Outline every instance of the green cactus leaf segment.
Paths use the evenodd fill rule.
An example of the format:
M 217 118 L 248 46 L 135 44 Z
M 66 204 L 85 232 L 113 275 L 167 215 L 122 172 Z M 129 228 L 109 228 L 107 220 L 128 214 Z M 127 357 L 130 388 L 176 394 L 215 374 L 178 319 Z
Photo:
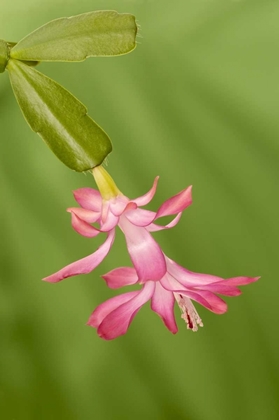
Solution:
M 80 172 L 88 170 L 100 164 L 112 150 L 112 146 L 109 138 L 105 132 L 87 115 L 87 109 L 82 103 L 63 87 L 51 79 L 39 72 L 33 67 L 27 65 L 20 61 L 10 59 L 7 66 L 12 87 L 18 103 L 27 122 L 34 131 L 40 135 L 54 153 L 65 165 L 74 170 Z
M 137 28 L 134 16 L 129 14 L 120 14 L 115 11 L 95 11 L 67 18 L 61 18 L 51 21 L 37 29 L 16 44 L 11 50 L 10 56 L 15 59 L 26 61 L 60 61 L 73 62 L 82 61 L 91 56 L 115 56 L 125 54 L 133 50 L 136 45 L 135 37 L 136 39 Z

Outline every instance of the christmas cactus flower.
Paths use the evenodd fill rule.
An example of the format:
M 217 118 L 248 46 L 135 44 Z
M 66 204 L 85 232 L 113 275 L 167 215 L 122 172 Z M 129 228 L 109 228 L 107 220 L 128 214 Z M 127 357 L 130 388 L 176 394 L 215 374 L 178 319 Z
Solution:
M 150 234 L 152 232 L 171 228 L 177 224 L 183 211 L 192 203 L 191 187 L 187 188 L 164 202 L 156 212 L 139 208 L 151 202 L 156 191 L 158 176 L 155 180 L 151 190 L 141 197 L 131 200 L 121 193 L 110 176 L 102 166 L 98 166 L 91 170 L 100 191 L 89 188 L 82 188 L 75 191 L 73 196 L 81 207 L 68 209 L 72 217 L 72 227 L 80 234 L 87 237 L 94 237 L 102 233 L 107 235 L 106 241 L 92 254 L 67 266 L 43 280 L 54 283 L 75 275 L 89 273 L 99 265 L 109 252 L 114 240 L 116 226 L 120 228 L 125 235 L 128 251 L 140 282 L 144 282 L 153 279 L 153 281 L 160 280 L 167 272 L 166 260 L 160 247 Z M 164 226 L 154 223 L 158 218 L 175 214 L 175 218 L 171 222 Z M 91 224 L 97 223 L 98 227 Z
M 96 328 L 100 337 L 109 340 L 125 334 L 133 318 L 144 303 L 151 299 L 151 309 L 160 316 L 168 329 L 173 333 L 177 333 L 177 326 L 174 316 L 174 304 L 176 300 L 182 312 L 182 318 L 186 321 L 188 329 L 195 331 L 203 324 L 192 302 L 194 300 L 213 312 L 219 314 L 226 312 L 227 304 L 217 295 L 236 296 L 242 292 L 236 286 L 252 283 L 259 278 L 237 277 L 226 280 L 212 275 L 194 273 L 180 266 L 165 255 L 156 241 L 151 237 L 151 232 L 171 228 L 177 224 L 183 211 L 192 203 L 191 187 L 187 188 L 164 202 L 156 212 L 151 211 L 140 208 L 151 201 L 156 191 L 158 176 L 155 180 L 151 190 L 141 197 L 131 200 L 122 194 L 110 176 L 103 167 L 99 166 L 91 170 L 99 189 L 83 188 L 75 191 L 74 196 L 80 207 L 67 209 L 71 214 L 73 228 L 81 235 L 92 238 L 102 233 L 107 235 L 105 242 L 92 254 L 67 266 L 43 280 L 54 283 L 75 275 L 89 273 L 99 265 L 109 252 L 113 243 L 117 225 L 121 229 L 125 236 L 127 247 L 133 266 L 118 268 L 103 276 L 109 287 L 113 289 L 129 285 L 138 284 L 142 286 L 139 290 L 128 292 L 112 298 L 98 306 L 92 314 L 87 324 Z M 175 215 L 174 219 L 166 225 L 159 225 L 154 222 L 162 216 Z
M 224 314 L 227 310 L 227 304 L 217 294 L 228 296 L 238 296 L 242 292 L 235 286 L 250 284 L 259 278 L 237 277 L 225 280 L 216 276 L 191 272 L 165 256 L 167 271 L 161 279 L 155 281 L 151 278 L 147 281 L 142 281 L 138 278 L 136 270 L 131 267 L 123 267 L 115 269 L 103 276 L 109 287 L 113 289 L 138 283 L 144 286 L 139 290 L 125 293 L 107 300 L 96 308 L 88 321 L 88 325 L 97 328 L 98 335 L 106 340 L 110 340 L 126 333 L 131 321 L 139 310 L 147 301 L 151 299 L 151 309 L 159 315 L 168 329 L 175 334 L 178 330 L 174 315 L 174 305 L 176 300 L 182 313 L 181 317 L 185 320 L 188 329 L 195 331 L 203 324 L 192 302 L 194 300 L 216 314 Z

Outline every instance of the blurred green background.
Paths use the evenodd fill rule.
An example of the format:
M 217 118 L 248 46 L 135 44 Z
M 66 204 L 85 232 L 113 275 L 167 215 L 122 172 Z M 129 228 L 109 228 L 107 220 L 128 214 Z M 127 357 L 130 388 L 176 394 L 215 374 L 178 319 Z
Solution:
M 195 334 L 187 330 L 177 311 L 179 333 L 173 336 L 146 304 L 136 316 L 126 336 L 107 342 L 99 339 L 94 329 L 84 326 L 92 310 L 100 303 L 117 293 L 108 289 L 99 276 L 115 267 L 130 263 L 120 231 L 109 257 L 92 273 L 52 285 L 41 282 L 41 278 L 94 251 L 103 239 L 84 239 L 72 230 L 66 208 L 75 205 L 71 190 L 95 184 L 91 176 L 75 173 L 63 166 L 26 124 L 13 96 L 6 72 L 0 75 L 0 121 L 1 133 L 0 172 L 1 199 L 0 388 L 0 414 L 4 420 L 50 419 L 81 420 L 179 419 L 192 420 L 279 419 L 278 332 L 278 265 L 279 94 L 279 1 L 139 0 L 50 0 L 43 2 L 36 0 L 1 0 L 0 37 L 9 41 L 17 41 L 36 28 L 52 19 L 100 9 L 111 9 L 135 14 L 140 26 L 137 49 L 131 54 L 116 58 L 94 58 L 78 64 L 41 64 L 39 70 L 50 76 L 74 93 L 88 108 L 90 114 L 111 136 L 114 146 L 108 168 L 121 190 L 130 197 L 140 196 L 149 189 L 156 175 L 160 175 L 160 184 L 151 208 L 156 209 L 162 201 L 193 183 L 194 204 L 186 210 L 179 225 L 172 230 L 155 234 L 166 254 L 191 270 L 226 277 L 245 275 L 262 277 L 258 283 L 243 288 L 243 296 L 228 299 L 229 311 L 224 316 L 215 315 L 196 305 L 205 326 Z

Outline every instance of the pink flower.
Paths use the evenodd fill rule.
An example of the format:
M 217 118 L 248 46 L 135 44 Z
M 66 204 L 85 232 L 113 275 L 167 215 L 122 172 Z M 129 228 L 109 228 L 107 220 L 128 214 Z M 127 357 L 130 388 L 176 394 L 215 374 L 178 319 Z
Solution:
M 180 266 L 164 255 L 160 247 L 152 237 L 150 232 L 171 228 L 177 224 L 183 211 L 192 203 L 191 192 L 191 186 L 164 202 L 157 212 L 146 210 L 140 208 L 151 201 L 156 191 L 158 176 L 150 191 L 141 197 L 131 200 L 122 194 L 106 171 L 101 167 L 97 167 L 92 170 L 100 192 L 90 188 L 83 188 L 74 192 L 75 199 L 81 207 L 68 209 L 72 217 L 72 226 L 80 234 L 87 237 L 94 237 L 101 233 L 105 233 L 107 237 L 106 241 L 92 254 L 67 266 L 43 280 L 54 283 L 71 276 L 88 273 L 101 263 L 109 251 L 114 241 L 115 231 L 117 224 L 125 235 L 128 251 L 134 267 L 124 267 L 116 269 L 103 276 L 109 287 L 113 289 L 128 285 L 139 284 L 143 287 L 139 290 L 125 293 L 110 299 L 97 307 L 90 317 L 88 324 L 96 328 L 100 337 L 109 340 L 125 334 L 133 318 L 144 303 L 151 299 L 151 309 L 160 316 L 169 330 L 173 333 L 177 333 L 177 327 L 174 315 L 174 304 L 176 300 L 182 312 L 182 317 L 186 322 L 189 329 L 195 331 L 203 324 L 192 302 L 194 300 L 213 312 L 219 314 L 226 312 L 227 304 L 215 294 L 230 296 L 237 296 L 242 292 L 235 286 L 249 284 L 259 278 L 238 277 L 225 280 L 216 276 L 194 273 Z M 177 215 L 171 222 L 164 226 L 153 223 L 162 216 Z
M 219 297 L 215 294 L 221 294 L 227 296 L 237 296 L 242 293 L 236 286 L 249 284 L 256 281 L 258 278 L 241 277 L 231 278 L 227 280 L 211 275 L 195 273 L 188 270 L 182 267 L 164 255 L 167 271 L 159 280 L 155 281 L 151 278 L 146 281 L 140 280 L 135 269 L 130 267 L 124 267 L 116 269 L 103 276 L 109 287 L 113 289 L 138 283 L 143 284 L 143 287 L 139 290 L 126 293 L 119 295 L 108 300 L 97 307 L 92 314 L 87 324 L 97 329 L 98 335 L 106 340 L 110 340 L 126 333 L 131 321 L 139 310 L 147 301 L 151 299 L 151 309 L 160 316 L 168 329 L 175 334 L 178 330 L 174 315 L 174 304 L 176 300 L 182 312 L 182 318 L 187 322 L 187 328 L 197 332 L 198 326 L 203 326 L 202 321 L 197 312 L 192 302 L 194 300 L 213 312 L 217 314 L 222 314 L 227 311 L 227 304 Z
M 177 224 L 183 211 L 192 203 L 191 187 L 187 188 L 163 203 L 157 212 L 145 210 L 140 208 L 151 201 L 156 191 L 158 177 L 156 178 L 150 191 L 141 197 L 131 200 L 122 194 L 103 167 L 97 167 L 93 169 L 93 174 L 100 191 L 89 188 L 84 188 L 74 191 L 74 197 L 81 207 L 68 209 L 72 217 L 72 226 L 81 235 L 92 238 L 103 232 L 107 235 L 106 241 L 92 254 L 67 266 L 43 280 L 54 283 L 75 275 L 89 273 L 99 265 L 109 252 L 114 240 L 116 226 L 118 225 L 125 235 L 128 251 L 136 271 L 139 281 L 144 282 L 151 279 L 155 281 L 161 279 L 167 272 L 166 260 L 160 247 L 152 237 L 150 232 L 171 228 Z M 159 217 L 177 215 L 168 225 L 161 226 L 154 223 Z M 99 227 L 93 226 L 92 223 L 97 223 Z

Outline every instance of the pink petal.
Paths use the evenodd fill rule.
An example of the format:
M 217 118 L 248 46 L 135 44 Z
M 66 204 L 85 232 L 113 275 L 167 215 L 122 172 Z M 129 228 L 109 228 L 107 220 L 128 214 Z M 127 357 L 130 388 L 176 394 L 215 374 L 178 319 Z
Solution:
M 129 301 L 134 297 L 138 295 L 139 291 L 133 291 L 116 296 L 106 301 L 101 304 L 94 310 L 89 319 L 87 323 L 87 325 L 89 325 L 96 328 L 100 325 L 106 316 L 120 306 L 128 301 Z
M 178 331 L 178 330 L 174 315 L 174 305 L 175 301 L 173 293 L 166 290 L 160 285 L 160 282 L 155 282 L 155 291 L 152 297 L 151 304 L 151 309 L 159 315 L 168 329 L 174 334 Z
M 73 213 L 77 216 L 82 220 L 88 223 L 94 223 L 98 221 L 99 221 L 101 214 L 100 212 L 97 212 L 90 210 L 82 208 L 77 208 L 73 207 L 67 209 L 67 212 L 72 213 Z
M 154 196 L 156 192 L 159 176 L 157 176 L 154 181 L 153 185 L 150 191 L 144 195 L 132 200 L 131 201 L 135 203 L 139 206 L 143 206 L 147 204 L 151 201 Z
M 258 277 L 254 278 L 244 277 L 238 277 L 225 280 L 220 277 L 215 276 L 211 275 L 192 272 L 174 262 L 174 261 L 166 257 L 167 266 L 168 272 L 182 284 L 188 288 L 195 288 L 195 289 L 212 291 L 212 292 L 229 296 L 237 296 L 241 294 L 241 291 L 235 286 L 248 284 L 256 281 L 260 278 Z
M 124 196 L 119 196 L 114 200 L 110 200 L 110 209 L 115 216 L 119 216 L 125 211 L 128 209 L 133 209 L 137 208 L 137 205 L 134 203 L 130 203 L 128 198 Z
M 233 278 L 230 278 L 226 280 L 226 284 L 233 286 L 246 285 L 256 281 L 260 279 L 260 277 L 253 277 L 255 278 L 247 277 L 237 277 Z
M 72 226 L 76 232 L 77 232 L 83 236 L 88 237 L 93 237 L 97 236 L 100 232 L 100 231 L 92 226 L 86 222 L 82 220 L 73 212 L 72 211 L 71 217 L 72 215 Z
M 117 225 L 119 221 L 119 217 L 114 215 L 110 210 L 109 208 L 108 210 L 105 221 L 100 223 L 102 224 L 101 225 L 100 230 L 103 232 L 107 232 L 113 229 Z
M 224 280 L 223 278 L 211 275 L 192 272 L 181 266 L 172 260 L 166 257 L 167 267 L 169 273 L 181 283 L 186 287 L 191 287 L 202 286 L 216 282 L 219 282 Z
M 222 314 L 226 312 L 227 310 L 227 303 L 213 293 L 208 291 L 200 291 L 200 297 L 201 297 L 206 300 L 211 307 L 211 309 L 202 303 L 197 300 L 201 304 L 209 309 L 213 312 L 217 314 Z M 187 292 L 187 297 L 188 295 L 191 299 L 191 296 L 189 296 L 189 292 Z M 193 299 L 195 299 L 194 296 Z
M 76 190 L 73 192 L 75 200 L 80 204 L 83 208 L 95 211 L 101 211 L 102 203 L 102 199 L 100 194 L 97 190 L 90 188 L 83 188 Z
M 205 291 L 210 291 L 215 293 L 222 294 L 228 296 L 237 296 L 241 294 L 241 291 L 234 286 L 227 285 L 225 280 L 218 282 L 204 284 L 200 283 L 195 284 L 190 282 L 184 282 L 186 281 L 181 282 L 176 279 L 168 272 L 163 282 L 167 281 L 171 285 L 170 289 L 175 291 L 180 290 L 190 291 L 199 293 Z M 165 288 L 165 282 L 164 285 Z
M 153 232 L 162 230 L 167 229 L 169 229 L 175 226 L 176 226 L 179 221 L 181 217 L 182 213 L 178 213 L 178 214 L 171 222 L 164 226 L 162 225 L 158 225 L 154 223 L 152 223 L 148 226 L 146 228 L 149 232 Z
M 143 287 L 141 291 L 138 292 L 136 296 L 124 303 L 114 310 L 107 315 L 99 326 L 98 331 L 97 330 L 99 336 L 107 340 L 110 340 L 115 338 L 126 333 L 129 326 L 132 320 L 141 307 L 151 298 L 154 292 L 155 286 L 155 282 L 147 282 Z
M 165 216 L 176 214 L 181 212 L 185 210 L 192 202 L 192 196 L 191 194 L 192 186 L 191 186 L 176 195 L 165 201 L 160 207 L 157 213 L 156 218 L 156 219 L 160 217 Z
M 94 269 L 101 263 L 108 253 L 112 245 L 114 240 L 115 234 L 114 230 L 109 233 L 107 238 L 105 242 L 92 254 L 71 264 L 67 266 L 55 273 L 43 279 L 45 281 L 53 283 L 58 282 L 66 278 L 76 275 L 89 273 Z
M 134 284 L 138 282 L 138 277 L 135 269 L 131 267 L 121 267 L 115 269 L 104 275 L 102 277 L 106 282 L 108 286 L 112 289 L 116 289 L 125 286 Z
M 201 290 L 210 291 L 214 293 L 221 294 L 227 296 L 237 296 L 241 294 L 242 292 L 237 287 L 228 285 L 227 286 L 226 281 L 223 282 L 208 284 L 207 285 L 195 287 L 194 290 Z
M 130 222 L 135 225 L 138 226 L 144 227 L 151 224 L 154 219 L 155 219 L 156 213 L 151 211 L 146 210 L 137 208 L 136 210 L 133 210 L 125 212 L 125 215 Z
M 125 235 L 128 251 L 134 266 L 137 272 L 138 276 L 140 282 L 151 280 L 155 281 L 163 277 L 166 272 L 166 266 L 165 259 L 160 247 L 145 228 L 136 226 L 129 222 L 127 218 L 123 215 L 122 215 L 119 222 L 119 226 Z

